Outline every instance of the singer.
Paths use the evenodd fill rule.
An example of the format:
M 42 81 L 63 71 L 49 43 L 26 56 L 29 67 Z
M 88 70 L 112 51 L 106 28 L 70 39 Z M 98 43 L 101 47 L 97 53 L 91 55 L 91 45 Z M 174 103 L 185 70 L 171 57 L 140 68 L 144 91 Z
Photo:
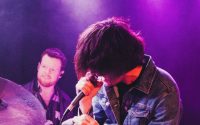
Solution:
M 151 56 L 144 53 L 144 42 L 140 35 L 132 30 L 127 22 L 120 18 L 113 17 L 106 20 L 95 23 L 88 27 L 80 36 L 76 47 L 76 51 L 74 59 L 77 77 L 80 79 L 76 86 L 76 90 L 80 90 L 86 94 L 79 103 L 82 114 L 73 118 L 72 123 L 76 125 L 95 125 L 99 124 L 101 125 L 105 124 L 128 125 L 178 125 L 180 120 L 181 110 L 181 101 L 178 87 L 175 81 L 168 72 L 156 66 Z M 86 79 L 85 74 L 89 71 L 104 77 L 102 86 L 94 87 L 90 81 Z M 92 110 L 92 115 L 87 114 Z M 63 124 L 64 125 L 68 124 L 66 120 Z

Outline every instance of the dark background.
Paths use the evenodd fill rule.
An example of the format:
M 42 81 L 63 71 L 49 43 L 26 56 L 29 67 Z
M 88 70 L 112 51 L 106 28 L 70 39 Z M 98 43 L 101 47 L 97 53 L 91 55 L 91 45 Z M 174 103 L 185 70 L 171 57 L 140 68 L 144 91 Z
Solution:
M 75 96 L 75 86 L 77 79 L 74 71 L 73 58 L 75 51 L 76 42 L 80 33 L 88 26 L 93 23 L 113 16 L 122 17 L 130 19 L 131 26 L 135 31 L 140 32 L 144 38 L 146 45 L 146 53 L 151 55 L 155 61 L 156 65 L 170 72 L 177 82 L 180 90 L 184 108 L 183 110 L 182 125 L 197 125 L 199 122 L 200 111 L 199 90 L 200 84 L 199 68 L 200 60 L 199 56 L 200 42 L 200 0 L 118 0 L 0 0 L 0 76 L 11 80 L 19 84 L 23 84 L 29 81 L 35 76 L 38 62 L 39 61 L 41 52 L 48 47 L 58 47 L 65 53 L 68 59 L 68 63 L 66 68 L 66 72 L 59 84 L 72 98 Z

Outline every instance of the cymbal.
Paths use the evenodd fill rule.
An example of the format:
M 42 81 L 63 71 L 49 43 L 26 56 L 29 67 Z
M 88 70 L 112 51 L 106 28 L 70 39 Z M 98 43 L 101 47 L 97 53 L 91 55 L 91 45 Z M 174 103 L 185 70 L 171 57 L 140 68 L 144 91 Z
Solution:
M 45 115 L 45 111 L 43 107 L 36 97 L 35 97 L 29 92 L 22 87 L 23 86 L 18 85 L 15 83 L 6 79 L 0 77 L 0 125 L 44 125 L 44 124 L 46 120 Z

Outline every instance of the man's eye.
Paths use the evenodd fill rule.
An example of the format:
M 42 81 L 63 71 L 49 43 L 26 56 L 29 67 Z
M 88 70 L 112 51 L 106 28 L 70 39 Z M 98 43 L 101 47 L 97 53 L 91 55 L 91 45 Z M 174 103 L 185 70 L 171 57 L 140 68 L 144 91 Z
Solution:
M 42 68 L 46 68 L 46 66 L 42 65 Z
M 54 72 L 56 70 L 54 69 L 50 69 L 51 72 Z

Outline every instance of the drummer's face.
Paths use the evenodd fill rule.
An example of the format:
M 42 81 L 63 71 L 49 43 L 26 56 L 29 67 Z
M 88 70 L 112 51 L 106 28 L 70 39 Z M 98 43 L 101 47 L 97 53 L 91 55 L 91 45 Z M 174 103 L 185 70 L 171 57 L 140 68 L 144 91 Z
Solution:
M 41 62 L 38 63 L 38 70 L 37 77 L 40 85 L 45 86 L 43 87 L 47 87 L 54 86 L 61 77 L 61 76 L 64 72 L 65 71 L 61 71 L 61 60 L 56 58 L 51 57 L 46 54 L 42 57 Z

